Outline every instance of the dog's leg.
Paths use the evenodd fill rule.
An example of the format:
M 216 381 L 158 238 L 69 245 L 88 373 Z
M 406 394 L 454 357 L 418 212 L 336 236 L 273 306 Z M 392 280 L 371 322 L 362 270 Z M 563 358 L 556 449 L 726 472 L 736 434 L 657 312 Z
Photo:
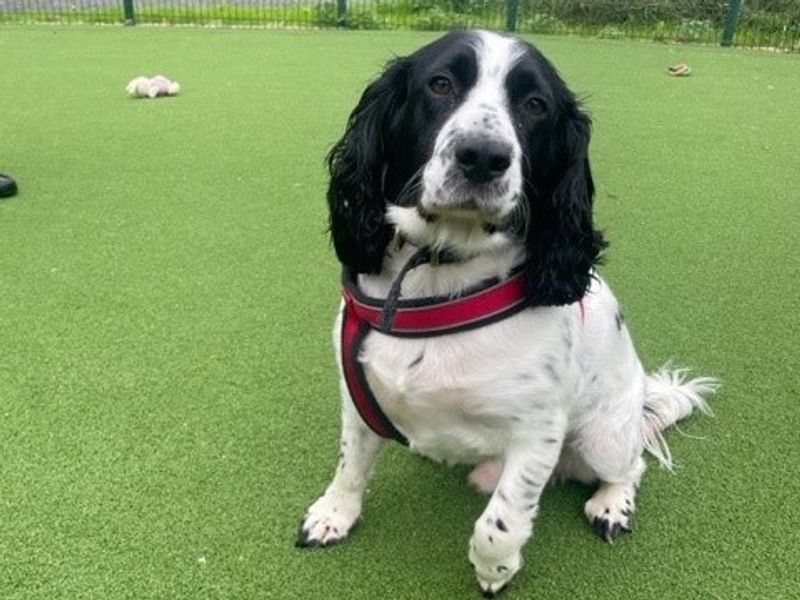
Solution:
M 361 514 L 363 496 L 376 458 L 384 442 L 365 425 L 356 411 L 343 385 L 342 431 L 339 460 L 334 478 L 322 496 L 308 508 L 300 526 L 297 543 L 300 547 L 328 546 L 343 540 L 349 533 Z
M 549 425 L 532 427 L 528 431 L 534 431 L 518 438 L 505 456 L 503 471 L 497 486 L 485 510 L 476 523 L 469 547 L 469 558 L 475 569 L 478 581 L 485 595 L 492 596 L 502 590 L 510 581 L 522 565 L 521 549 L 530 536 L 541 493 L 550 477 L 557 462 L 563 441 L 566 423 L 566 416 L 558 414 L 544 420 Z
M 660 433 L 662 429 L 689 415 L 695 408 L 708 413 L 708 407 L 703 396 L 714 392 L 719 382 L 710 378 L 685 379 L 685 371 L 663 368 L 658 372 L 648 376 L 646 386 L 644 374 L 641 370 L 626 392 L 618 395 L 622 409 L 611 413 L 596 415 L 591 427 L 584 429 L 580 442 L 582 458 L 601 480 L 599 488 L 585 505 L 585 514 L 600 536 L 611 542 L 623 531 L 632 531 L 636 492 L 645 467 L 642 453 L 645 446 L 668 469 L 672 464 L 670 452 Z
M 642 456 L 641 442 L 637 438 L 637 432 L 634 430 L 626 435 L 622 432 L 616 432 L 614 437 L 610 435 L 595 439 L 590 453 L 583 447 L 583 460 L 597 475 L 600 482 L 598 489 L 584 505 L 584 512 L 589 522 L 604 540 L 611 542 L 623 532 L 632 532 L 636 492 L 642 475 L 646 466 Z
M 584 510 L 589 522 L 604 540 L 611 542 L 623 532 L 632 530 L 635 507 L 635 495 L 646 466 L 642 456 L 643 451 L 642 428 L 642 409 L 644 389 L 642 378 L 636 378 L 626 391 L 614 393 L 616 406 L 611 410 L 595 413 L 591 424 L 581 429 L 580 435 L 575 441 L 574 446 L 587 468 L 595 474 L 600 483 L 596 493 L 585 503 Z

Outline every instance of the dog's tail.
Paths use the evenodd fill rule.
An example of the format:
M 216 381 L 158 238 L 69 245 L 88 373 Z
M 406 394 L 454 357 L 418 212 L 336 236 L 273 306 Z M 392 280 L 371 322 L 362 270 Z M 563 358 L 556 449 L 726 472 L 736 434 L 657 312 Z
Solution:
M 708 415 L 713 414 L 704 397 L 715 392 L 719 385 L 718 380 L 708 377 L 702 377 L 687 379 L 688 370 L 675 368 L 666 365 L 657 371 L 647 375 L 643 425 L 643 436 L 645 449 L 655 457 L 661 465 L 669 470 L 673 469 L 672 455 L 663 434 L 664 430 L 689 415 L 696 409 Z

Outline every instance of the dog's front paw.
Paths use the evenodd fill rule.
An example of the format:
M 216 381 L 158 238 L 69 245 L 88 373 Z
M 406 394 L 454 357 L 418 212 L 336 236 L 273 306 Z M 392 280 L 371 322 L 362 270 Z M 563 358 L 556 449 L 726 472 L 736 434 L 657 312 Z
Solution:
M 360 514 L 360 503 L 349 500 L 344 496 L 331 497 L 327 494 L 320 498 L 308 508 L 299 528 L 296 547 L 305 547 L 330 546 L 344 540 L 352 529 L 357 521 Z
M 469 550 L 469 559 L 475 570 L 478 583 L 485 597 L 492 598 L 504 590 L 522 566 L 522 557 L 520 551 L 516 549 L 508 549 L 506 544 L 491 534 L 484 534 L 476 532 L 470 541 Z

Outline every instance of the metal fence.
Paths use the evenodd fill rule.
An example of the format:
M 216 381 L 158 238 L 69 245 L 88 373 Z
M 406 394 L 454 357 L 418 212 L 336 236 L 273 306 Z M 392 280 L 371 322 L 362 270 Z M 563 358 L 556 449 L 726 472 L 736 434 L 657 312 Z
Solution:
M 629 38 L 759 47 L 783 51 L 800 51 L 800 0 L 632 0 L 256 0 L 0 0 L 0 22 L 116 23 L 135 24 L 190 24 L 208 26 L 238 26 L 288 28 L 404 29 L 437 30 L 476 26 L 527 33 L 580 35 L 604 38 Z

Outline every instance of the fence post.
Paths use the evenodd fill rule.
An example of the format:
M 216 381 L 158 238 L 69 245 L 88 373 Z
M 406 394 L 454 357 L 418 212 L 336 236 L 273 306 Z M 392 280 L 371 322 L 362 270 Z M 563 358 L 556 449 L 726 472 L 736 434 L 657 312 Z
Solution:
M 124 18 L 124 24 L 130 26 L 134 25 L 135 23 L 134 0 L 123 0 Z
M 519 0 L 507 0 L 507 13 L 506 30 L 509 32 L 515 32 L 517 27 L 518 12 Z
M 733 39 L 737 24 L 741 9 L 742 0 L 730 0 L 729 6 L 724 25 L 724 29 L 721 44 L 723 46 L 731 46 L 733 42 Z
M 345 27 L 347 19 L 347 0 L 337 0 L 337 26 L 341 27 Z

